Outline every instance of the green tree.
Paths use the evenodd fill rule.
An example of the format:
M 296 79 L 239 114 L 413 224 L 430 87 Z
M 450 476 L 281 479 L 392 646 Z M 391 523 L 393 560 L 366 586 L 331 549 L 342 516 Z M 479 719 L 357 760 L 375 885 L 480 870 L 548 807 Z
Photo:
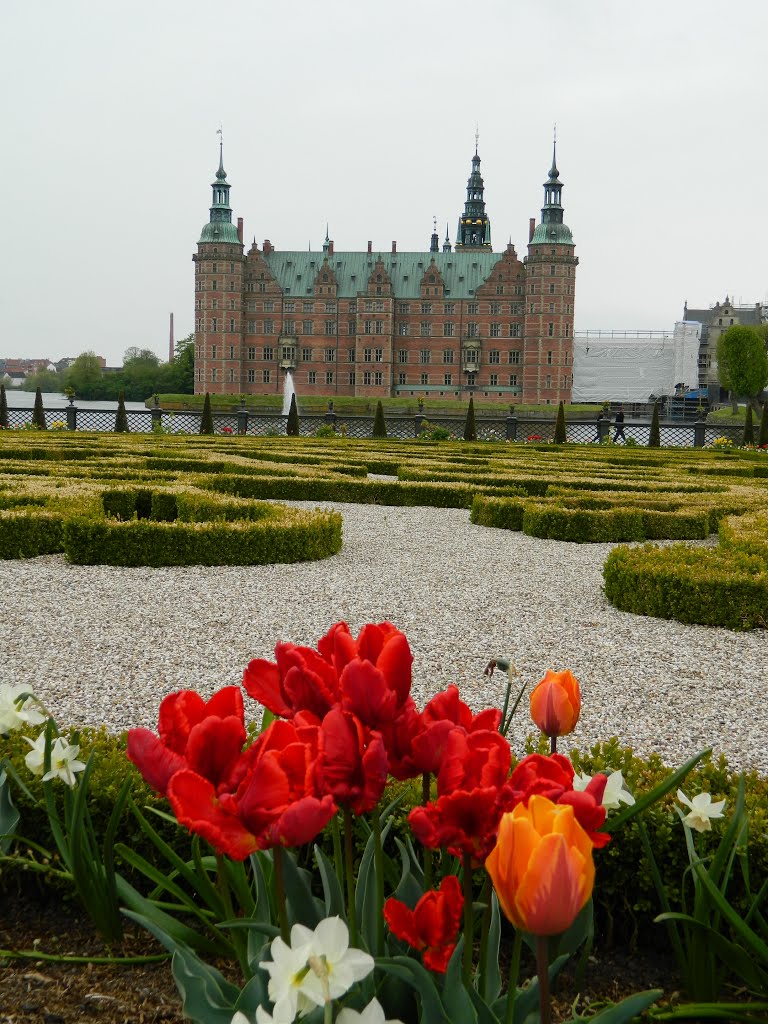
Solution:
M 768 354 L 761 329 L 740 325 L 733 325 L 720 335 L 717 342 L 717 358 L 719 378 L 722 386 L 728 389 L 734 401 L 739 397 L 745 397 L 749 405 L 757 412 L 761 411 L 758 396 L 768 384 Z
M 214 429 L 210 398 L 210 394 L 206 391 L 205 395 L 203 409 L 200 426 L 200 434 L 206 434 L 210 435 L 214 433 Z
M 648 442 L 648 447 L 652 447 L 656 448 L 660 447 L 660 435 L 659 412 L 659 406 L 657 401 L 654 405 L 652 418 Z
M 32 424 L 39 429 L 47 429 L 45 414 L 42 397 L 42 394 L 39 388 L 36 391 L 32 419 Z
M 758 439 L 758 446 L 762 448 L 768 447 L 768 401 L 763 403 Z
M 123 366 L 120 376 L 120 384 L 127 398 L 134 401 L 143 401 L 158 390 L 158 382 L 161 374 L 160 361 L 157 355 L 149 349 L 141 349 L 134 346 L 127 349 L 124 355 Z
M 387 434 L 383 408 L 381 400 L 378 400 L 377 404 L 373 426 L 372 433 L 373 438 L 386 438 Z
M 563 401 L 561 400 L 559 403 L 554 432 L 554 443 L 563 444 L 565 443 L 567 439 L 565 418 Z
M 753 411 L 751 405 L 747 405 L 746 411 L 744 428 L 742 442 L 742 446 L 754 446 L 754 434 Z
M 114 428 L 115 432 L 130 432 L 125 405 L 125 395 L 121 389 L 118 396 L 118 406 L 116 414 L 115 426 Z
M 79 397 L 87 400 L 107 397 L 109 389 L 105 384 L 101 366 L 97 357 L 93 351 L 87 351 L 79 355 L 63 375 L 63 383 L 65 387 L 71 387 Z
M 477 436 L 473 396 L 470 396 L 469 404 L 465 421 L 463 437 L 464 441 L 477 441 Z
M 7 429 L 9 425 L 8 416 L 8 410 L 6 393 L 4 384 L 0 384 L 0 428 Z
M 299 436 L 299 420 L 295 392 L 291 397 L 291 402 L 286 425 L 286 432 L 288 436 Z
M 62 385 L 62 379 L 55 371 L 42 368 L 36 372 L 27 376 L 22 385 L 21 390 L 28 392 L 35 392 L 38 388 L 44 393 L 56 393 L 60 392 Z

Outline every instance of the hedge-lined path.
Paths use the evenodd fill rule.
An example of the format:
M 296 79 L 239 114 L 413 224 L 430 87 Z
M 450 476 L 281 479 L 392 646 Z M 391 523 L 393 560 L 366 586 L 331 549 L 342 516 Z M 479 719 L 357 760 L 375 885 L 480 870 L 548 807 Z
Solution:
M 611 544 L 576 545 L 471 525 L 468 511 L 308 502 L 295 505 L 339 509 L 345 522 L 343 551 L 321 562 L 245 567 L 128 568 L 71 565 L 60 555 L 0 563 L 3 603 L 0 636 L 3 681 L 26 683 L 47 702 L 62 724 L 101 724 L 117 730 L 135 725 L 154 726 L 160 697 L 185 686 L 206 692 L 239 680 L 250 657 L 270 657 L 277 638 L 312 644 L 335 621 L 344 617 L 355 631 L 365 622 L 389 618 L 407 634 L 415 656 L 413 695 L 419 706 L 451 681 L 459 683 L 464 698 L 477 709 L 502 700 L 503 680 L 498 671 L 490 682 L 481 674 L 491 655 L 510 654 L 526 680 L 537 682 L 547 668 L 570 668 L 582 682 L 585 709 L 572 743 L 583 746 L 615 734 L 641 754 L 657 751 L 669 763 L 678 763 L 706 745 L 726 754 L 733 765 L 768 772 L 765 664 L 766 630 L 741 633 L 625 614 L 611 607 L 602 593 L 602 567 Z M 513 728 L 513 742 L 518 750 L 529 723 L 522 713 Z

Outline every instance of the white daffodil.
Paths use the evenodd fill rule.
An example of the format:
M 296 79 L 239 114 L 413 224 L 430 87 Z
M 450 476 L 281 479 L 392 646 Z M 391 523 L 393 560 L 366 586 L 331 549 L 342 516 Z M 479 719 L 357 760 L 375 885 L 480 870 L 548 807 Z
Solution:
M 622 771 L 615 771 L 608 775 L 601 805 L 607 810 L 618 809 L 621 802 L 631 805 L 635 803 L 634 797 L 624 786 Z M 573 789 L 577 791 L 584 791 L 593 779 L 589 775 L 581 773 L 575 775 L 573 781 Z
M 691 801 L 681 790 L 677 790 L 677 797 L 681 804 L 691 809 L 683 819 L 684 824 L 697 831 L 702 832 L 711 830 L 711 819 L 724 817 L 722 811 L 725 805 L 725 800 L 713 802 L 710 794 L 706 792 L 699 793 Z
M 314 1004 L 303 992 L 301 986 L 310 969 L 308 963 L 312 950 L 309 940 L 314 935 L 310 929 L 298 924 L 291 929 L 291 944 L 289 945 L 279 936 L 272 941 L 270 948 L 272 961 L 261 961 L 259 965 L 269 973 L 268 994 L 274 1005 L 272 1017 L 275 1024 L 292 1024 L 298 1012 L 304 1014 L 313 1008 Z
M 32 748 L 25 757 L 25 762 L 30 772 L 36 776 L 41 776 L 44 782 L 58 777 L 70 787 L 74 787 L 76 780 L 76 773 L 85 769 L 85 763 L 76 759 L 79 752 L 79 746 L 70 744 L 62 737 L 56 737 L 51 747 L 50 770 L 44 774 L 46 743 L 46 734 L 43 730 L 34 741 L 27 737 L 25 738 Z
M 26 724 L 35 725 L 41 724 L 45 717 L 36 707 L 28 686 L 21 684 L 16 685 L 0 684 L 0 734 L 6 734 L 21 728 Z
M 347 926 L 338 916 L 321 920 L 312 934 L 311 945 L 312 969 L 305 977 L 301 985 L 302 992 L 317 1005 L 323 1006 L 327 999 L 335 999 L 345 994 L 354 983 L 364 978 L 374 969 L 374 958 L 363 951 L 349 947 L 349 935 Z M 325 970 L 317 969 L 318 961 Z
M 273 1017 L 261 1006 L 256 1007 L 256 1024 L 273 1024 Z M 241 1011 L 237 1011 L 229 1024 L 253 1024 L 253 1022 Z
M 377 999 L 373 998 L 364 1010 L 360 1012 L 347 1008 L 342 1009 L 336 1019 L 336 1024 L 402 1024 L 402 1022 L 396 1019 L 385 1020 L 384 1011 Z

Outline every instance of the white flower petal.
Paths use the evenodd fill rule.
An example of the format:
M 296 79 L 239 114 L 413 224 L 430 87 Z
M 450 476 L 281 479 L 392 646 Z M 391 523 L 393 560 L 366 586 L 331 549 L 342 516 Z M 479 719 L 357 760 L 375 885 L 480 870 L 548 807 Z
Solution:
M 591 776 L 584 773 L 574 774 L 573 785 L 573 789 L 576 791 L 584 791 L 591 781 Z
M 349 934 L 347 926 L 339 916 L 322 919 L 315 929 L 312 943 L 314 952 L 318 955 L 324 955 L 329 963 L 340 960 L 347 952 L 349 948 Z

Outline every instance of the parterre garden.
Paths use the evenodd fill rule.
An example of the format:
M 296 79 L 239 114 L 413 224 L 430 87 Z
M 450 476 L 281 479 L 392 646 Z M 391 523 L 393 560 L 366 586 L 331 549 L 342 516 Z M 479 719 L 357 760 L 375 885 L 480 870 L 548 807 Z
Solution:
M 569 672 L 548 673 L 530 697 L 531 715 L 543 738 L 512 756 L 505 734 L 522 692 L 510 674 L 507 705 L 473 715 L 451 687 L 419 712 L 410 699 L 411 656 L 404 635 L 385 622 L 366 626 L 357 640 L 339 623 L 313 649 L 278 644 L 276 663 L 252 662 L 244 674 L 245 691 L 266 708 L 261 735 L 247 734 L 240 688 L 227 686 L 207 702 L 190 690 L 164 698 L 157 735 L 132 729 L 125 758 L 125 739 L 90 731 L 65 736 L 28 694 L 0 685 L 0 879 L 6 897 L 28 876 L 76 893 L 109 943 L 120 943 L 122 906 L 173 954 L 173 971 L 187 1016 L 201 1024 L 288 1023 L 302 1010 L 310 1021 L 336 1021 L 378 1024 L 395 1014 L 404 1021 L 528 1024 L 550 1020 L 549 982 L 574 955 L 584 968 L 596 934 L 655 942 L 664 929 L 686 999 L 653 990 L 611 1007 L 575 1003 L 557 1018 L 573 1022 L 692 1019 L 762 1020 L 768 1010 L 768 781 L 753 774 L 740 778 L 702 753 L 672 773 L 656 757 L 643 762 L 613 739 L 567 758 L 556 752 L 557 737 L 571 731 L 581 710 L 578 685 Z M 0 435 L 0 557 L 12 559 L 61 552 L 72 562 L 123 565 L 256 564 L 326 558 L 341 549 L 343 513 L 287 507 L 279 499 L 466 508 L 475 524 L 572 542 L 619 542 L 605 561 L 605 595 L 622 610 L 738 629 L 765 628 L 768 617 L 768 456 L 752 451 L 618 449 L 612 446 L 463 444 L 283 438 L 51 435 Z M 524 945 L 530 946 L 532 980 L 518 986 Z M 600 869 L 593 901 L 591 867 L 593 849 Z M 661 909 L 667 925 L 651 923 Z

